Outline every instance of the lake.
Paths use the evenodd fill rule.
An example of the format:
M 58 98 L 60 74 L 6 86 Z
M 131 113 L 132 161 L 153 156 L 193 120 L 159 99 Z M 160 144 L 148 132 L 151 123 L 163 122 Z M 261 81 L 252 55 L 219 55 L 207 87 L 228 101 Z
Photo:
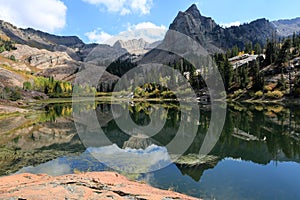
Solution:
M 207 132 L 211 123 L 212 113 L 209 105 L 199 105 L 199 109 L 194 116 L 194 110 L 188 104 L 181 107 L 178 102 L 159 103 L 147 102 L 115 103 L 111 104 L 98 102 L 71 104 L 72 103 L 49 104 L 39 111 L 22 115 L 8 117 L 0 120 L 0 176 L 26 172 L 35 173 L 45 173 L 51 175 L 60 175 L 79 172 L 111 170 L 118 171 L 131 179 L 146 182 L 155 187 L 172 190 L 189 195 L 206 199 L 300 199 L 299 187 L 300 183 L 300 107 L 271 104 L 266 105 L 258 104 L 235 104 L 226 106 L 220 105 L 226 115 L 224 126 L 219 134 Z M 202 154 L 206 149 L 209 154 Z M 136 126 L 131 125 L 133 121 Z

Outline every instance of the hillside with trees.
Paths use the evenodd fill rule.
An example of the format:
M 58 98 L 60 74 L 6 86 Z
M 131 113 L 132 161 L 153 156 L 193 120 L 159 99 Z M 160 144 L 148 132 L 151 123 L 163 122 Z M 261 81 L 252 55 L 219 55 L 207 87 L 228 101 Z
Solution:
M 10 100 L 27 99 L 23 96 L 29 96 L 32 100 L 47 97 L 70 97 L 75 90 L 81 93 L 112 92 L 118 80 L 125 77 L 125 87 L 137 98 L 175 98 L 174 94 L 165 86 L 176 83 L 181 86 L 181 77 L 186 78 L 198 96 L 208 95 L 208 90 L 206 84 L 207 74 L 210 69 L 206 62 L 207 58 L 198 56 L 199 66 L 195 66 L 184 58 L 169 52 L 161 52 L 158 48 L 154 49 L 143 55 L 131 54 L 125 50 L 107 45 L 85 44 L 77 37 L 61 37 L 29 29 L 20 29 L 8 23 L 1 21 L 0 56 L 1 84 L 0 82 L 1 99 Z M 282 37 L 267 19 L 261 19 L 236 27 L 224 28 L 215 23 L 213 19 L 201 15 L 196 5 L 192 5 L 186 12 L 180 12 L 170 26 L 170 30 L 184 34 L 200 44 L 210 55 L 221 75 L 228 99 L 237 101 L 244 100 L 280 100 L 284 98 L 296 98 L 300 96 L 300 80 L 299 76 L 300 54 L 300 35 L 295 33 L 289 37 Z M 151 77 L 159 76 L 159 83 L 149 79 L 147 84 L 137 85 L 134 81 L 139 75 L 123 76 L 141 64 L 155 62 L 170 66 L 183 76 L 180 77 L 174 73 L 165 77 L 162 72 L 152 69 L 145 72 Z M 97 84 L 91 87 L 87 84 L 76 85 L 74 81 L 77 74 L 91 67 L 95 67 L 106 70 Z M 189 88 L 179 87 L 182 93 L 188 93 Z M 195 23 L 195 26 L 191 26 L 191 22 Z M 167 34 L 165 40 L 169 39 Z

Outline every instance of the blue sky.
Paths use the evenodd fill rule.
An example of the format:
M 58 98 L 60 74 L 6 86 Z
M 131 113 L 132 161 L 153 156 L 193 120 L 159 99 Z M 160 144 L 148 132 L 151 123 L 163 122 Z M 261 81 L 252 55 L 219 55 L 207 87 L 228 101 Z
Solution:
M 63 35 L 76 35 L 86 42 L 102 42 L 107 39 L 120 33 L 129 30 L 134 32 L 142 28 L 155 28 L 163 33 L 176 16 L 178 12 L 186 10 L 191 4 L 195 3 L 198 7 L 202 15 L 209 16 L 213 18 L 217 23 L 225 25 L 244 23 L 263 17 L 272 20 L 300 17 L 300 4 L 298 0 L 288 0 L 284 1 L 278 0 L 254 0 L 250 1 L 230 0 L 132 0 L 34 0 L 0 0 L 0 19 L 10 22 L 20 27 L 31 27 L 52 33 Z

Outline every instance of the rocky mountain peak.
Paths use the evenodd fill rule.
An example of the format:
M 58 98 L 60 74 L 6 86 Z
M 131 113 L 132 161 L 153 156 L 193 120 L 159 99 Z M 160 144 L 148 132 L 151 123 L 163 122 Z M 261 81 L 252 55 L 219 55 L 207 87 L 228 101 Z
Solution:
M 185 13 L 189 13 L 190 14 L 195 18 L 200 18 L 201 16 L 200 12 L 196 5 L 194 4 L 190 6 L 185 12 Z
M 210 44 L 212 40 L 214 40 L 212 33 L 217 29 L 222 29 L 215 22 L 212 18 L 203 16 L 200 13 L 200 12 L 195 4 L 192 5 L 192 6 L 188 8 L 185 12 L 179 12 L 177 16 L 169 28 L 171 30 L 179 32 L 192 38 L 196 41 L 200 43 L 203 47 L 207 48 L 209 52 L 212 52 L 219 51 L 218 47 Z
M 260 27 L 265 26 L 270 26 L 270 24 L 269 20 L 268 20 L 264 18 L 260 18 L 262 19 L 258 19 L 249 23 L 252 25 L 254 25 L 259 27 L 260 25 Z
M 257 42 L 263 45 L 268 38 L 272 37 L 272 35 L 276 30 L 271 22 L 264 18 L 256 20 L 252 22 L 244 24 L 240 26 L 236 26 L 227 28 L 223 28 L 218 25 L 212 18 L 203 16 L 200 13 L 195 3 L 184 12 L 180 12 L 170 26 L 170 30 L 173 30 L 179 32 L 192 38 L 199 43 L 211 53 L 218 52 L 223 49 L 231 48 L 235 45 L 238 45 L 239 48 L 243 48 L 246 43 L 249 42 L 255 43 Z M 287 28 L 282 28 L 282 33 Z
M 142 38 L 138 39 L 134 39 L 125 41 L 121 40 L 118 40 L 113 46 L 114 48 L 119 49 L 126 49 L 129 53 L 133 54 L 137 54 L 138 55 L 147 53 L 150 50 L 158 46 L 159 43 L 156 42 L 151 44 L 152 43 L 149 43 Z
M 146 48 L 146 47 L 150 44 L 141 38 L 139 39 L 134 39 L 125 41 L 121 40 L 118 40 L 113 46 L 114 48 L 121 49 L 126 49 L 129 53 L 134 54 L 143 54 Z
M 192 5 L 192 6 L 188 8 L 185 12 L 179 12 L 179 13 L 173 22 L 170 26 L 170 29 L 173 30 L 177 31 L 190 36 L 196 34 L 209 32 L 213 31 L 214 28 L 218 26 L 215 22 L 215 21 L 208 17 L 201 16 L 200 12 L 195 4 Z
M 125 41 L 121 40 L 119 40 L 112 46 L 119 48 L 123 48 L 129 46 L 133 47 L 137 49 L 143 48 L 142 49 L 147 45 L 149 44 L 143 39 L 141 38 L 139 39 L 134 39 Z

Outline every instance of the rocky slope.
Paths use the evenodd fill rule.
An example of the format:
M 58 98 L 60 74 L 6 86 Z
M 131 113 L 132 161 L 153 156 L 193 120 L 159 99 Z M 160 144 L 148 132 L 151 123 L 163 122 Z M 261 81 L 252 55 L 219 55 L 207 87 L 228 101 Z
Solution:
M 239 46 L 240 48 L 245 46 L 244 45 L 248 42 L 253 43 L 253 45 L 256 43 L 261 43 L 259 44 L 264 45 L 266 43 L 267 39 L 272 38 L 272 37 L 277 31 L 274 27 L 271 22 L 264 18 L 262 18 L 249 23 L 250 24 L 244 24 L 239 26 L 235 26 L 224 29 L 223 35 L 221 35 L 220 40 L 221 46 L 225 47 L 226 48 L 231 48 L 235 45 Z
M 51 49 L 58 45 L 62 45 L 68 47 L 73 47 L 71 48 L 83 46 L 84 44 L 78 37 L 74 36 L 58 36 L 39 31 L 35 30 L 31 28 L 25 29 L 18 28 L 15 26 L 7 22 L 0 20 L 0 29 L 1 29 L 0 33 L 1 33 L 7 36 L 18 43 L 23 44 L 30 44 L 38 46 L 40 46 L 40 48 Z
M 16 50 L 11 51 L 7 52 L 7 51 L 2 53 L 2 56 L 7 57 L 14 56 L 17 61 L 23 62 L 31 66 L 41 70 L 48 68 L 55 67 L 66 64 L 73 61 L 73 60 L 66 52 L 62 52 L 56 51 L 55 52 L 49 51 L 45 49 L 40 49 L 32 47 L 25 45 L 17 44 L 15 45 L 16 49 Z
M 15 87 L 15 86 L 20 87 L 22 87 L 24 82 L 27 80 L 26 77 L 21 74 L 18 74 L 13 71 L 3 68 L 0 65 L 0 88 L 2 88 L 6 86 Z
M 0 193 L 1 199 L 146 199 L 152 200 L 171 199 L 181 199 L 190 200 L 197 199 L 179 193 L 157 189 L 145 184 L 131 181 L 119 174 L 111 172 L 95 172 L 93 173 L 89 173 L 73 175 L 68 175 L 57 177 L 52 177 L 45 175 L 21 174 L 0 178 Z
M 272 38 L 277 31 L 275 25 L 266 19 L 259 19 L 252 22 L 237 26 L 226 28 L 224 28 L 217 24 L 212 18 L 208 17 L 202 16 L 196 5 L 194 4 L 184 12 L 180 11 L 170 26 L 168 31 L 164 39 L 160 45 L 146 54 L 142 60 L 142 63 L 146 63 L 155 61 L 163 64 L 172 63 L 179 58 L 178 57 L 176 52 L 182 52 L 179 56 L 186 55 L 186 53 L 197 55 L 196 56 L 204 55 L 207 53 L 212 54 L 218 52 L 224 52 L 236 45 L 242 50 L 248 42 L 253 44 L 257 43 L 264 45 L 268 38 Z M 197 42 L 199 45 L 192 46 L 193 42 Z M 169 52 L 163 52 L 166 48 Z M 200 55 L 199 55 L 199 51 L 201 51 Z M 199 47 L 204 49 L 199 49 Z
M 25 29 L 18 28 L 10 23 L 0 20 L 0 34 L 3 35 L 20 44 L 25 44 L 29 46 L 34 47 L 41 49 L 46 49 L 52 51 L 58 50 L 68 52 L 74 59 L 78 60 L 81 58 L 76 54 L 77 49 L 85 45 L 78 37 L 74 36 L 57 36 L 46 33 L 29 28 Z
M 300 33 L 300 19 L 299 17 L 294 19 L 288 20 L 283 20 L 273 21 L 272 23 L 275 27 L 277 29 L 277 33 L 281 36 L 282 36 L 286 37 L 291 35 L 295 32 L 296 33 Z
M 0 20 L 0 36 L 4 38 L 9 38 L 17 43 L 40 49 L 44 49 L 50 51 L 55 51 L 64 52 L 68 54 L 71 58 L 77 61 L 83 61 L 96 46 L 99 46 L 96 44 L 86 44 L 76 36 L 60 36 L 54 35 L 30 28 L 25 29 L 19 28 L 7 22 Z M 104 48 L 108 45 L 100 45 Z M 109 49 L 106 50 L 109 51 Z
M 216 52 L 230 48 L 235 45 L 237 45 L 241 48 L 244 47 L 245 43 L 248 42 L 264 44 L 267 38 L 271 37 L 276 30 L 272 24 L 268 20 L 264 19 L 259 19 L 248 24 L 244 24 L 240 26 L 231 27 L 227 28 L 223 28 L 217 24 L 212 18 L 203 16 L 200 13 L 196 5 L 193 5 L 184 12 L 180 12 L 170 26 L 170 30 L 177 31 L 190 37 L 201 44 L 205 48 L 210 52 Z
M 203 52 L 213 53 L 218 52 L 223 52 L 227 49 L 237 45 L 241 48 L 248 42 L 263 44 L 277 32 L 277 36 L 291 35 L 295 31 L 299 29 L 299 19 L 287 20 L 281 20 L 274 22 L 270 22 L 265 19 L 259 19 L 248 24 L 226 28 L 219 26 L 212 18 L 201 15 L 196 5 L 193 5 L 184 12 L 179 12 L 171 25 L 163 41 L 150 44 L 142 39 L 126 41 L 117 41 L 113 47 L 108 45 L 84 44 L 77 36 L 59 36 L 53 35 L 32 29 L 21 29 L 16 27 L 9 23 L 0 20 L 0 37 L 11 39 L 17 43 L 17 50 L 2 53 L 2 58 L 0 60 L 1 69 L 5 65 L 17 70 L 26 71 L 42 76 L 54 76 L 54 78 L 60 80 L 73 81 L 78 73 L 90 67 L 100 67 L 100 73 L 108 68 L 103 77 L 105 88 L 112 88 L 113 84 L 126 72 L 130 69 L 135 66 L 135 62 L 142 60 L 141 63 L 150 62 L 155 62 L 167 64 L 179 58 L 173 53 L 160 51 L 160 47 L 166 47 L 173 46 L 175 41 L 177 50 L 184 52 L 194 47 L 186 47 L 186 40 L 177 40 L 173 36 L 174 31 L 190 38 L 200 44 L 203 48 Z M 14 84 L 21 86 L 28 77 L 18 74 L 16 75 L 12 70 L 8 71 L 4 68 L 1 78 L 2 82 Z M 10 61 L 8 58 L 13 55 L 18 61 Z M 144 57 L 131 55 L 132 53 L 137 54 L 142 54 L 146 53 Z M 199 58 L 199 53 L 197 49 L 194 53 Z M 88 75 L 93 75 L 89 71 Z
M 212 18 L 203 16 L 200 13 L 196 5 L 193 5 L 184 12 L 180 11 L 170 26 L 165 38 L 163 42 L 170 40 L 170 30 L 173 31 L 178 32 L 191 38 L 196 41 L 210 53 L 221 52 L 236 45 L 240 48 L 244 48 L 244 47 L 247 42 L 256 43 L 265 44 L 268 38 L 272 38 L 275 34 L 279 37 L 284 37 L 300 31 L 300 22 L 299 18 L 291 20 L 282 20 L 271 22 L 264 18 L 256 20 L 252 22 L 243 24 L 243 25 L 224 28 L 218 25 Z M 151 53 L 157 54 L 155 50 Z
M 208 17 L 205 17 L 201 15 L 196 5 L 194 4 L 184 12 L 180 11 L 169 28 L 171 30 L 179 32 L 185 35 L 190 37 L 201 44 L 204 47 L 209 50 L 213 52 L 221 51 L 220 47 L 221 46 L 216 44 L 215 39 L 215 35 L 218 31 L 222 29 L 221 27 L 216 24 L 214 20 Z
M 217 24 L 212 18 L 203 16 L 200 13 L 196 5 L 194 4 L 184 12 L 179 12 L 177 16 L 169 28 L 172 30 L 177 31 L 191 37 L 198 42 L 210 52 L 215 52 L 229 48 L 236 44 L 240 47 L 243 47 L 246 42 L 258 42 L 262 44 L 277 31 L 277 36 L 287 36 L 300 31 L 300 19 L 298 18 L 290 20 L 281 20 L 270 22 L 265 19 L 261 19 L 235 27 L 223 28 Z M 74 59 L 83 61 L 86 58 L 96 45 L 97 44 L 84 44 L 77 36 L 57 36 L 29 28 L 25 29 L 18 28 L 11 24 L 0 20 L 0 35 L 6 37 L 10 38 L 18 43 L 41 49 L 46 49 L 52 51 L 58 51 L 65 52 Z M 144 53 L 157 46 L 159 44 L 150 44 L 141 39 L 135 40 L 123 41 L 118 41 L 113 45 L 118 49 L 122 48 L 131 53 Z M 105 45 L 101 45 L 101 48 L 105 48 L 108 53 L 110 51 L 109 46 Z
M 107 65 L 112 62 L 120 56 L 128 52 L 127 51 L 113 48 L 106 45 L 101 45 L 97 46 L 93 45 L 87 45 L 82 51 L 82 55 L 85 55 L 85 62 L 74 60 L 67 52 L 59 51 L 50 51 L 46 49 L 41 49 L 23 44 L 15 44 L 16 49 L 14 50 L 2 52 L 0 55 L 0 69 L 1 73 L 0 78 L 1 82 L 0 87 L 8 86 L 12 87 L 17 86 L 22 88 L 25 81 L 32 80 L 34 76 L 55 77 L 53 79 L 74 82 L 75 78 L 80 75 L 83 71 L 87 71 L 92 67 L 104 71 Z M 98 80 L 107 86 L 105 88 L 110 88 L 119 78 L 107 72 L 104 72 L 101 80 Z M 90 74 L 90 76 L 100 79 L 100 75 L 95 77 L 95 74 Z M 28 75 L 29 72 L 35 76 Z M 12 56 L 15 60 L 10 59 Z M 98 85 L 95 85 L 96 88 Z
M 150 50 L 158 46 L 160 42 L 149 43 L 144 40 L 145 39 L 139 38 L 141 39 L 135 39 L 126 41 L 120 40 L 117 41 L 113 46 L 114 48 L 125 49 L 129 52 L 129 53 L 138 55 L 147 53 Z

